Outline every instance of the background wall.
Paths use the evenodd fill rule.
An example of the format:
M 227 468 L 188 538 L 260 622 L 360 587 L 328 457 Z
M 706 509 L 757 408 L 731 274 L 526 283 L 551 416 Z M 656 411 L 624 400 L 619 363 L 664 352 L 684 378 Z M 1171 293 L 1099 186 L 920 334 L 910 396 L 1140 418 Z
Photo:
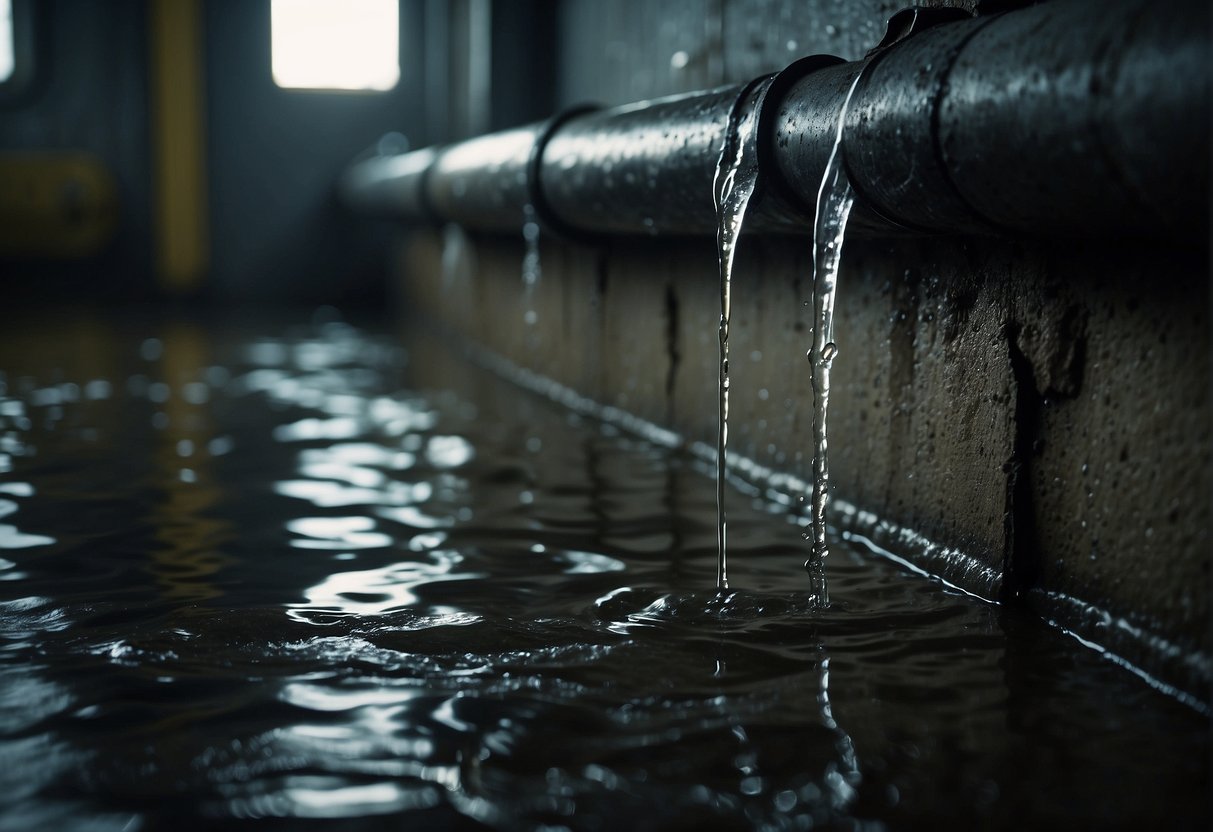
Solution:
M 205 50 L 212 266 L 209 289 L 226 300 L 289 298 L 293 302 L 356 300 L 361 293 L 376 293 L 383 281 L 383 229 L 351 218 L 336 202 L 332 184 L 349 161 L 389 132 L 398 131 L 419 147 L 432 139 L 423 118 L 423 23 L 419 3 L 401 3 L 401 80 L 394 90 L 383 93 L 316 92 L 278 88 L 270 74 L 270 3 L 241 0 L 210 0 L 205 5 Z
M 611 105 L 750 80 L 760 74 L 777 71 L 798 58 L 813 54 L 834 54 L 853 61 L 880 42 L 888 17 L 908 5 L 960 7 L 970 11 L 980 4 L 975 0 L 926 0 L 914 4 L 892 0 L 674 0 L 668 2 L 569 0 L 560 3 L 558 97 L 563 106 L 585 101 Z

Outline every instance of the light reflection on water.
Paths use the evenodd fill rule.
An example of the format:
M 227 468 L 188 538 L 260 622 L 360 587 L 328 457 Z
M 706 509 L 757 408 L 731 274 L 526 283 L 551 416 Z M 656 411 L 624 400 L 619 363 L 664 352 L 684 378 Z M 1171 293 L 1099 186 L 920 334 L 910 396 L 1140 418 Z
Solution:
M 299 518 L 287 522 L 287 530 L 308 539 L 293 540 L 290 545 L 303 549 L 346 550 L 389 547 L 393 541 L 391 536 L 375 531 L 374 519 L 361 516 L 348 517 L 321 517 Z
M 318 584 L 305 590 L 306 603 L 292 605 L 291 617 L 316 623 L 326 613 L 360 616 L 379 615 L 392 610 L 417 605 L 420 599 L 414 590 L 441 580 L 470 580 L 487 579 L 487 573 L 452 573 L 452 568 L 464 560 L 457 552 L 430 552 L 430 562 L 403 562 L 376 569 L 333 573 Z
M 277 338 L 172 321 L 128 327 L 89 316 L 0 340 L 0 666 L 0 828 L 201 828 L 256 818 L 351 819 L 353 828 L 408 824 L 442 829 L 475 822 L 501 828 L 772 828 L 1049 824 L 1085 826 L 1207 825 L 1208 721 L 1029 618 L 960 595 L 834 540 L 828 608 L 814 602 L 802 571 L 797 519 L 760 495 L 738 496 L 730 513 L 731 594 L 715 593 L 715 487 L 695 463 L 508 389 L 421 341 L 409 349 L 332 322 Z

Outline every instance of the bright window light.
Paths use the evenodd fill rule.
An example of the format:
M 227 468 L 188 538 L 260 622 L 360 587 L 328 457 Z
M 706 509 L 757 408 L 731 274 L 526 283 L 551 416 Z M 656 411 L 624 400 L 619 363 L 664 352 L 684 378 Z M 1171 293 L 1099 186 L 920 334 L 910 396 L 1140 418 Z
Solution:
M 358 90 L 385 91 L 395 87 L 400 77 L 399 52 L 399 0 L 271 0 L 272 72 L 275 83 L 282 88 L 321 90 Z
M 13 25 L 12 20 L 12 7 L 11 0 L 0 0 L 0 83 L 7 81 L 12 75 L 15 69 Z

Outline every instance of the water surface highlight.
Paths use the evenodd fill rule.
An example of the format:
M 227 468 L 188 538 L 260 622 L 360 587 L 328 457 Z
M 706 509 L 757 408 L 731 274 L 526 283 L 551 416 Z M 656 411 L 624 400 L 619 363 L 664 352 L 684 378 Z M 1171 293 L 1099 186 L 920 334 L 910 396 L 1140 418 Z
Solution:
M 168 317 L 124 323 L 110 316 L 26 316 L 0 339 L 1 522 L 16 529 L 0 554 L 0 828 L 72 830 L 267 827 L 576 829 L 1014 827 L 1208 827 L 1209 720 L 1031 616 L 977 600 L 832 538 L 829 607 L 818 602 L 801 571 L 799 524 L 792 508 L 740 490 L 729 493 L 733 590 L 717 593 L 716 466 L 552 405 L 472 368 L 420 336 L 373 336 L 333 320 L 236 328 Z

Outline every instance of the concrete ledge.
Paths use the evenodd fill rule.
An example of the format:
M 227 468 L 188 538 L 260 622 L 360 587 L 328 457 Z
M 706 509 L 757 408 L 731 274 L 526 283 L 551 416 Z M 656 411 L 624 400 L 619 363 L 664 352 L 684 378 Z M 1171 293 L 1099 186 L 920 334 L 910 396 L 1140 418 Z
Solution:
M 877 244 L 848 242 L 837 309 L 838 355 L 830 423 L 836 524 L 866 534 L 886 528 L 881 545 L 980 596 L 1028 600 L 1047 616 L 1120 653 L 1203 702 L 1209 702 L 1211 462 L 1209 284 L 1203 253 L 1107 245 L 938 239 Z M 528 292 L 521 278 L 522 238 L 468 237 L 452 229 L 415 232 L 405 245 L 402 272 L 409 308 L 476 344 L 585 396 L 675 430 L 691 441 L 715 442 L 718 299 L 715 254 L 710 240 L 616 240 L 596 249 L 541 242 L 542 279 Z M 804 239 L 748 238 L 741 247 L 734 293 L 731 449 L 765 468 L 808 480 L 811 461 L 812 400 L 806 359 L 810 244 Z

